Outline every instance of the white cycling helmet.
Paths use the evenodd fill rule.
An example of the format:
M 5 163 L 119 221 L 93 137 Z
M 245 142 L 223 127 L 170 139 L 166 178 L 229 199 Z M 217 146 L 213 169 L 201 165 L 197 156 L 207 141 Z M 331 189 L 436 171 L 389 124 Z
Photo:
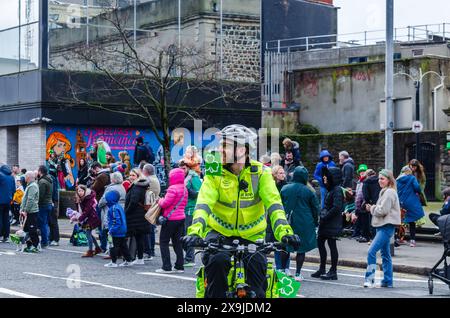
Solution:
M 250 129 L 242 125 L 237 124 L 233 124 L 225 127 L 219 132 L 220 136 L 224 139 L 231 140 L 239 144 L 243 145 L 248 144 L 250 148 L 256 148 L 257 142 L 258 137 L 256 133 Z

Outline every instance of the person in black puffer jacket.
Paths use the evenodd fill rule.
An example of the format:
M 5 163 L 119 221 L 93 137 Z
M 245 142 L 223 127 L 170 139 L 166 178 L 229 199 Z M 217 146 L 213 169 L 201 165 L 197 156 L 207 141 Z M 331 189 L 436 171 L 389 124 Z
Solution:
M 374 170 L 370 169 L 366 171 L 366 179 L 363 183 L 363 189 L 362 187 L 364 202 L 361 210 L 366 211 L 366 206 L 367 204 L 371 205 L 375 205 L 378 200 L 380 192 L 381 192 L 381 188 L 378 181 L 378 175 Z M 361 231 L 365 233 L 370 233 L 370 241 L 375 237 L 376 231 L 371 225 L 372 214 L 368 213 L 368 219 L 362 225 Z
M 340 186 L 342 182 L 342 173 L 340 169 L 335 167 L 328 168 L 324 167 L 322 170 L 322 177 L 328 192 L 325 198 L 324 208 L 321 210 L 318 231 L 318 245 L 320 256 L 320 269 L 311 275 L 314 278 L 319 278 L 326 280 L 337 280 L 337 274 L 338 252 L 336 242 L 338 237 L 342 231 L 342 213 L 344 209 L 344 197 L 342 189 Z M 325 246 L 326 240 L 330 249 L 332 267 L 330 269 L 326 274 L 326 266 L 327 252 Z
M 137 177 L 132 183 L 126 194 L 125 205 L 125 209 L 127 229 L 127 237 L 134 237 L 136 241 L 137 253 L 138 258 L 131 265 L 144 265 L 143 255 L 144 251 L 144 241 L 145 235 L 150 233 L 148 222 L 145 218 L 146 209 L 144 208 L 146 191 L 149 186 L 149 182 L 145 177 L 141 175 L 140 170 L 136 169 L 131 170 Z M 133 259 L 135 255 L 131 255 Z

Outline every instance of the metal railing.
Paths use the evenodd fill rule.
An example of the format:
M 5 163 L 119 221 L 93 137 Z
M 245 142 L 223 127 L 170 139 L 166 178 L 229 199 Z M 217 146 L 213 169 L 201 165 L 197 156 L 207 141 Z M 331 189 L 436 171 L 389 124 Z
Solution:
M 301 50 L 305 51 L 309 51 L 314 49 L 351 47 L 372 45 L 377 44 L 384 43 L 385 39 L 385 30 L 373 30 L 360 32 L 341 34 L 333 34 L 293 38 L 268 41 L 265 47 L 266 51 L 272 51 L 281 52 Z M 439 24 L 434 24 L 410 26 L 402 28 L 394 28 L 394 41 L 398 43 L 428 42 L 433 42 L 446 41 L 448 36 L 450 39 L 450 23 L 443 23 Z

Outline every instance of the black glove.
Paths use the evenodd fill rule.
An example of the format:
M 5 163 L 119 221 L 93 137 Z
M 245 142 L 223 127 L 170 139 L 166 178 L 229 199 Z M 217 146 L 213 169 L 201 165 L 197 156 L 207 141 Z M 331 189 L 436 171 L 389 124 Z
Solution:
M 182 238 L 183 247 L 186 249 L 190 247 L 194 247 L 198 245 L 201 241 L 201 239 L 199 236 L 195 235 L 187 235 L 183 237 Z
M 293 235 L 285 235 L 282 239 L 283 243 L 285 243 L 290 246 L 295 250 L 297 250 L 300 246 L 300 238 L 298 237 L 299 236 L 295 234 Z

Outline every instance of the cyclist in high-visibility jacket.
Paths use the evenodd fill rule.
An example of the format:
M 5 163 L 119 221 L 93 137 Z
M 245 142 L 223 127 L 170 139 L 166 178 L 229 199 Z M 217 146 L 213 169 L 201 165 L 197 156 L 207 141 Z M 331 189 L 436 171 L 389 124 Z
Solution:
M 240 125 L 232 125 L 224 128 L 221 132 L 221 148 L 223 164 L 222 174 L 218 176 L 206 175 L 198 196 L 192 223 L 183 239 L 185 246 L 195 245 L 201 237 L 207 241 L 216 240 L 219 236 L 224 244 L 229 244 L 235 239 L 239 239 L 242 244 L 247 244 L 265 238 L 267 224 L 265 216 L 267 212 L 276 239 L 298 247 L 299 241 L 287 221 L 281 199 L 275 183 L 272 177 L 270 168 L 266 168 L 263 164 L 249 159 L 250 148 L 256 147 L 257 135 L 249 129 Z M 226 253 L 204 254 L 203 259 L 207 284 L 205 298 L 223 298 L 228 288 L 227 283 L 227 275 L 231 267 L 230 256 Z M 255 293 L 257 297 L 265 298 L 267 260 L 265 255 L 253 254 L 244 261 L 246 269 L 247 283 Z

